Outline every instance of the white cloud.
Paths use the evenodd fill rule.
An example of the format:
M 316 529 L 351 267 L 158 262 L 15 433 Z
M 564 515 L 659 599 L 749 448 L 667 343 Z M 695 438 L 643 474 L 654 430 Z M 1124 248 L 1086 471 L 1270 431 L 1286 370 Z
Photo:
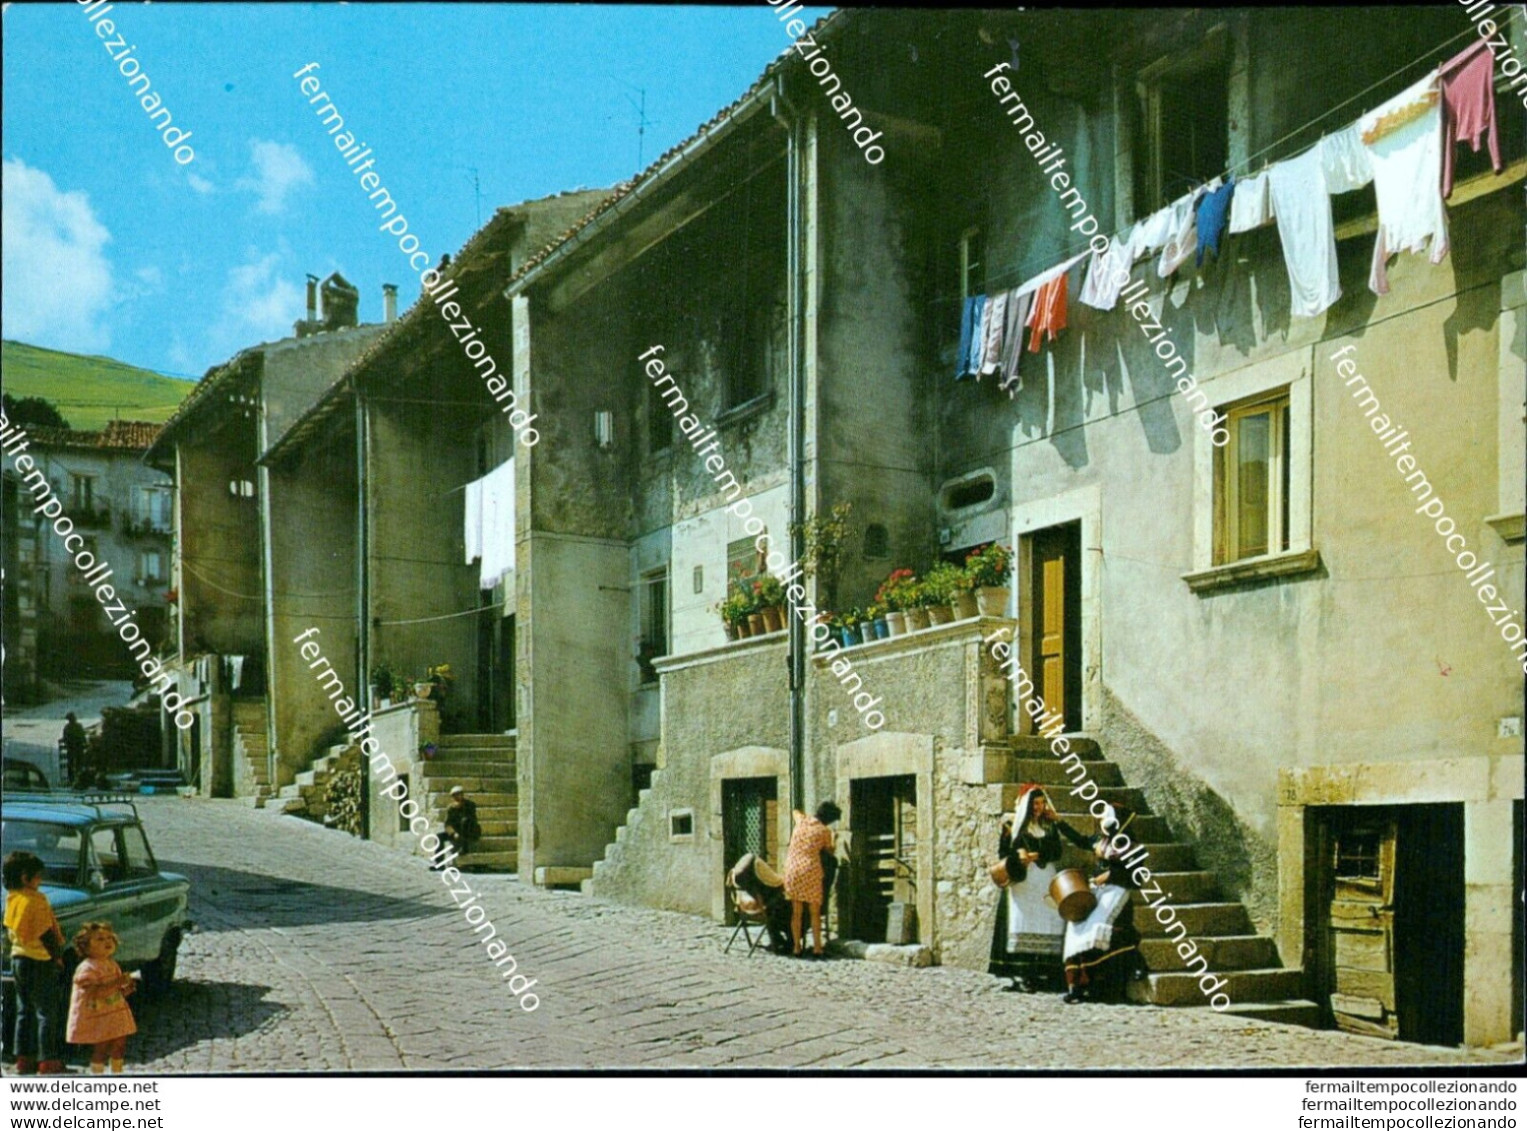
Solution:
M 255 176 L 239 179 L 236 188 L 254 192 L 258 197 L 256 211 L 269 214 L 280 214 L 284 209 L 288 193 L 299 186 L 314 183 L 315 179 L 312 171 L 294 146 L 289 144 L 255 139 L 250 142 Z
M 281 254 L 274 252 L 262 256 L 251 248 L 248 261 L 229 270 L 223 292 L 220 312 L 207 334 L 213 362 L 223 360 L 240 350 L 259 343 L 291 336 L 294 322 L 304 314 L 305 300 L 303 289 L 280 273 Z
M 61 192 L 48 174 L 14 158 L 4 160 L 0 215 L 0 246 L 3 250 L 3 268 L 0 272 L 0 319 L 5 337 L 66 350 L 91 352 L 104 350 L 110 343 L 110 328 L 103 319 L 113 303 L 112 265 L 102 250 L 112 237 L 96 216 L 84 191 Z
M 210 181 L 202 177 L 195 173 L 188 173 L 187 180 L 190 187 L 199 194 L 209 194 L 215 191 L 215 185 Z
M 153 288 L 161 288 L 163 284 L 163 276 L 159 267 L 151 265 L 142 268 L 135 272 L 135 276 L 144 283 Z

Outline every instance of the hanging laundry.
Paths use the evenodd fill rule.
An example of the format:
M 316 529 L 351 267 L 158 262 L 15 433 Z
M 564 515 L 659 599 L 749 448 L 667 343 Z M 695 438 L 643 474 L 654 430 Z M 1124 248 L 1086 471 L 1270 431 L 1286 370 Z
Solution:
M 1323 170 L 1326 180 L 1327 193 L 1336 195 L 1362 188 L 1373 181 L 1372 161 L 1367 148 L 1363 145 L 1358 124 L 1354 123 L 1344 129 L 1321 139 L 1317 147 L 1321 153 Z
M 1441 192 L 1444 199 L 1450 198 L 1453 189 L 1455 149 L 1459 142 L 1467 141 L 1473 152 L 1479 152 L 1481 136 L 1486 138 L 1494 172 L 1499 173 L 1503 166 L 1499 147 L 1493 88 L 1493 57 L 1486 42 L 1481 39 L 1439 67 L 1443 111 L 1442 168 Z
M 1231 177 L 1228 183 L 1205 192 L 1197 204 L 1197 215 L 1196 219 L 1198 242 L 1196 265 L 1202 265 L 1205 250 L 1213 251 L 1217 261 L 1219 254 L 1219 244 L 1224 232 L 1236 187 L 1235 179 Z
M 1131 238 L 1132 260 L 1137 261 L 1142 257 L 1161 249 L 1166 243 L 1172 229 L 1173 208 L 1169 206 L 1160 210 L 1139 223 L 1135 228 Z
M 1276 218 L 1290 283 L 1292 315 L 1312 318 L 1325 310 L 1341 296 L 1331 204 L 1326 186 L 1321 148 L 1317 145 L 1299 156 L 1273 166 L 1267 173 L 1272 209 Z
M 988 344 L 988 334 L 993 306 L 993 296 L 987 295 L 983 299 L 976 323 L 971 345 L 971 354 L 968 365 L 970 373 L 979 379 L 985 363 L 985 354 Z
M 977 371 L 977 379 L 1000 374 L 1005 327 L 1005 315 L 1010 292 L 1002 292 L 989 298 L 985 311 L 984 343 L 980 367 Z
M 960 335 L 956 361 L 956 381 L 968 380 L 976 375 L 967 365 L 972 352 L 972 343 L 978 327 L 984 296 L 970 296 L 965 299 L 962 310 Z
M 1077 298 L 1081 302 L 1098 310 L 1112 310 L 1117 304 L 1120 292 L 1126 284 L 1133 259 L 1131 240 L 1133 229 L 1114 238 L 1102 254 L 1094 253 L 1086 278 Z
M 1171 208 L 1171 227 L 1158 266 L 1158 275 L 1162 278 L 1168 278 L 1194 255 L 1198 245 L 1196 202 L 1204 192 L 1219 188 L 1221 179 L 1217 177 L 1206 186 L 1200 186 L 1174 203 Z
M 1228 232 L 1234 234 L 1250 231 L 1271 222 L 1273 218 L 1270 200 L 1268 179 L 1265 173 L 1236 182 L 1230 209 Z
M 465 499 L 465 517 L 464 530 L 465 564 L 469 564 L 481 556 L 482 536 L 482 479 L 467 484 L 464 489 Z
M 1028 349 L 1030 353 L 1038 353 L 1042 334 L 1047 336 L 1048 340 L 1053 342 L 1056 333 L 1067 326 L 1067 273 L 1061 272 L 1056 278 L 1046 283 L 1035 293 L 1032 310 L 1028 322 L 1032 330 Z
M 512 457 L 479 481 L 482 485 L 482 547 L 479 588 L 492 589 L 507 574 L 516 568 L 515 527 L 515 462 Z
M 1433 72 L 1359 120 L 1358 125 L 1372 164 L 1378 211 L 1378 230 L 1370 276 L 1370 288 L 1377 294 L 1388 294 L 1387 261 L 1391 254 L 1420 251 L 1430 243 L 1430 262 L 1440 263 L 1448 249 L 1446 213 L 1441 194 L 1442 136 L 1440 97 L 1436 86 L 1437 72 Z
M 1004 323 L 1004 336 L 999 385 L 1001 391 L 1008 392 L 1011 398 L 1022 386 L 1019 366 L 1023 350 L 1024 328 L 1027 324 L 1033 292 L 1020 293 L 1017 288 L 1008 292 Z

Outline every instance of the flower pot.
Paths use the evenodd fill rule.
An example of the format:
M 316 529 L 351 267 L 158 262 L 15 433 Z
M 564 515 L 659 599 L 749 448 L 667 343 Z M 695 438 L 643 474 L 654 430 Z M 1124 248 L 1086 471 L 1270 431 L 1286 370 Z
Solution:
M 941 603 L 925 607 L 931 626 L 937 626 L 952 623 L 954 617 L 950 605 Z
M 782 630 L 783 626 L 782 610 L 777 607 L 769 607 L 762 610 L 761 614 L 763 618 L 766 633 L 774 633 Z
M 957 593 L 954 601 L 955 619 L 960 620 L 977 617 L 980 611 L 976 595 L 973 591 L 965 590 Z
M 979 614 L 983 616 L 1001 617 L 1006 615 L 1006 608 L 1010 589 L 1006 587 L 982 587 L 977 589 L 976 596 Z
M 908 630 L 904 611 L 888 611 L 885 618 L 889 637 L 896 637 L 905 634 Z
M 760 636 L 765 634 L 766 629 L 762 612 L 758 613 L 750 613 L 748 619 L 748 624 L 751 636 Z
M 752 634 L 747 618 L 745 618 L 735 623 L 735 627 L 737 634 L 737 639 L 741 640 L 750 638 Z
M 723 625 L 727 641 L 736 641 L 739 637 L 738 624 L 723 621 Z
M 434 690 L 434 686 L 433 682 L 423 681 L 415 682 L 413 686 L 415 697 L 422 700 L 431 698 Z
M 886 617 L 879 617 L 874 622 L 875 639 L 884 639 L 888 638 L 890 634 L 887 619 Z
M 876 638 L 874 622 L 867 621 L 862 623 L 858 626 L 859 635 L 862 642 L 866 644 L 873 642 Z
M 929 611 L 925 606 L 906 610 L 905 615 L 909 632 L 914 632 L 926 629 L 930 627 Z
M 838 634 L 841 645 L 845 648 L 850 648 L 859 644 L 860 640 L 857 628 L 844 626 L 838 630 Z

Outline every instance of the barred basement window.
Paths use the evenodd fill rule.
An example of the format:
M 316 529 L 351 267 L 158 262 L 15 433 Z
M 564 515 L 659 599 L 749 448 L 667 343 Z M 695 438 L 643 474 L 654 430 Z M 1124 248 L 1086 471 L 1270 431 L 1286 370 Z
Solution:
M 692 809 L 672 810 L 669 815 L 671 840 L 690 839 L 694 834 L 694 821 Z

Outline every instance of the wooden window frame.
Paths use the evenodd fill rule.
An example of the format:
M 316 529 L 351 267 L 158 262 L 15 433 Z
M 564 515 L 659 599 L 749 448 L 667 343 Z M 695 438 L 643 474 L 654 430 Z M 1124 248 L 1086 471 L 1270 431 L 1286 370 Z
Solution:
M 1230 442 L 1215 451 L 1214 486 L 1214 565 L 1226 565 L 1288 552 L 1291 541 L 1289 507 L 1291 465 L 1291 391 L 1284 387 L 1222 409 Z M 1238 465 L 1239 423 L 1247 418 L 1266 414 L 1269 418 L 1269 443 L 1266 547 L 1254 554 L 1242 552 L 1239 525 L 1239 479 L 1232 472 Z

